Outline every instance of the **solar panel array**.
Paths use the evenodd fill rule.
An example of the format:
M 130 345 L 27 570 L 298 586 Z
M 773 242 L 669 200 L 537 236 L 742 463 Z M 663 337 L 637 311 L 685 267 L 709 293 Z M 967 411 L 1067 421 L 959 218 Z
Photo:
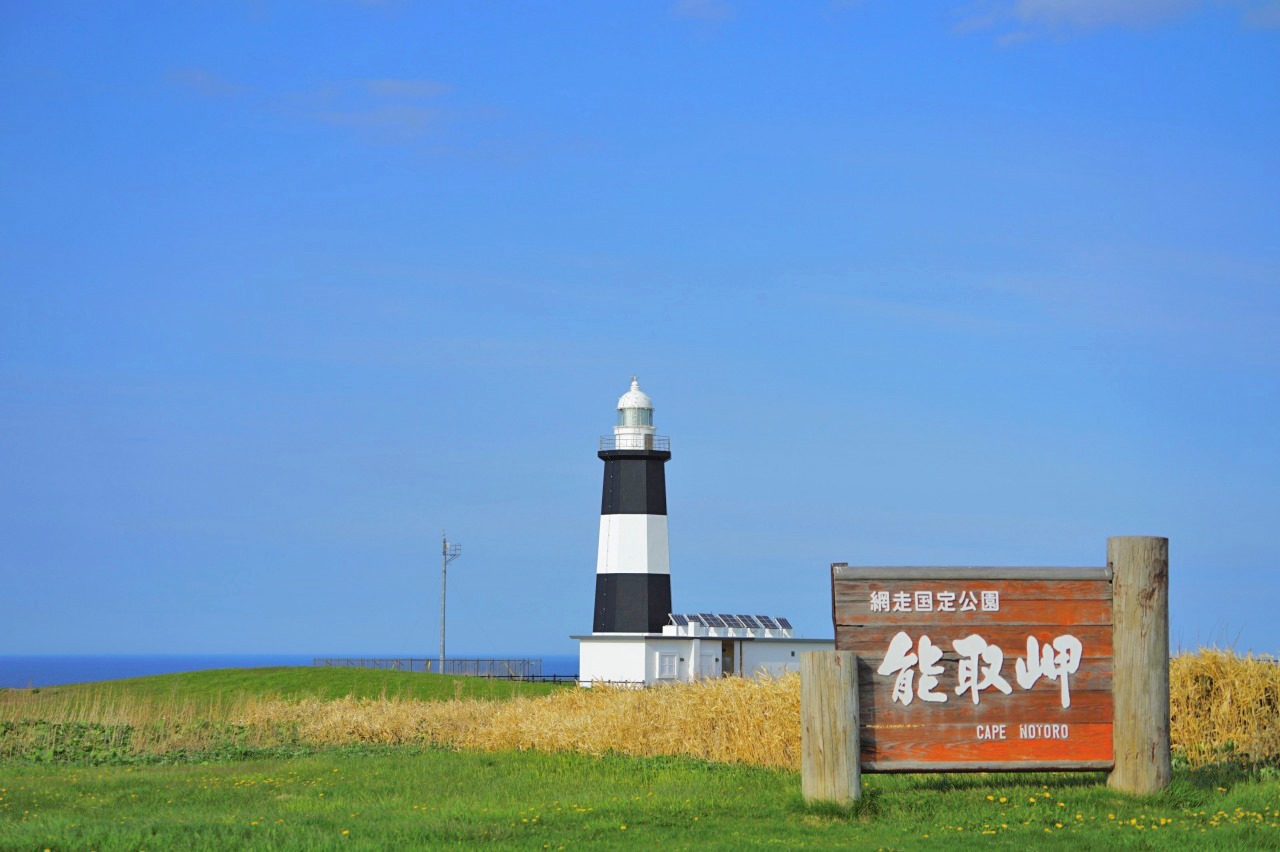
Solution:
M 700 624 L 710 627 L 782 630 L 793 630 L 792 626 L 788 619 L 781 617 L 772 617 L 764 615 L 727 614 L 723 613 L 717 615 L 712 613 L 688 614 L 671 613 L 668 618 L 677 626 L 686 626 L 692 624 Z

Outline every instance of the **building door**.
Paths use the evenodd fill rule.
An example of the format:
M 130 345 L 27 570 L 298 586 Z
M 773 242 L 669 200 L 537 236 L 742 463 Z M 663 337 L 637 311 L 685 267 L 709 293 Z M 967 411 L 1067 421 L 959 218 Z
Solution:
M 718 676 L 718 661 L 713 653 L 704 653 L 700 655 L 698 675 L 701 678 L 714 678 Z
M 721 644 L 721 675 L 726 676 L 736 674 L 735 657 L 735 642 L 728 640 L 724 640 Z

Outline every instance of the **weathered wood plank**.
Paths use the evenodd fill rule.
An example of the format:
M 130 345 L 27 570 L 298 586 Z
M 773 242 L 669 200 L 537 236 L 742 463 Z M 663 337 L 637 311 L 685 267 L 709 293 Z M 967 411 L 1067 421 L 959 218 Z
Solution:
M 1004 731 L 1006 739 L 980 739 L 973 724 L 958 725 L 900 726 L 864 726 L 862 730 L 862 762 L 880 764 L 902 761 L 971 763 L 988 763 L 1020 760 L 1037 761 L 1079 760 L 1105 762 L 1113 762 L 1112 724 L 1067 724 L 1066 738 L 1045 737 L 1023 738 L 1017 725 Z
M 802 792 L 806 801 L 826 800 L 847 804 L 861 797 L 859 719 L 856 656 L 846 651 L 802 652 L 800 661 L 801 687 Z
M 1002 580 L 925 581 L 905 580 L 837 580 L 832 587 L 836 601 L 857 600 L 866 601 L 870 591 L 932 591 L 971 592 L 976 594 L 989 590 L 1001 591 L 1001 600 L 1112 600 L 1112 583 L 1105 581 L 1025 581 L 1013 582 Z
M 1029 636 L 1037 639 L 1042 644 L 1068 632 L 1082 642 L 1082 658 L 1110 657 L 1112 653 L 1111 628 L 1104 626 L 1077 626 L 1053 625 L 1042 627 L 1029 625 L 1005 626 L 983 626 L 980 631 L 954 631 L 949 627 L 944 631 L 937 625 L 912 625 L 864 626 L 838 625 L 836 631 L 836 649 L 856 651 L 859 655 L 878 661 L 883 658 L 891 640 L 899 631 L 905 632 L 918 642 L 921 635 L 927 635 L 944 649 L 944 654 L 953 652 L 952 643 L 974 632 L 978 633 L 989 643 L 999 646 L 1005 654 L 1006 665 L 1013 667 L 1013 658 L 1025 656 Z
M 1061 695 L 1057 684 L 1039 684 L 1025 692 L 1013 684 L 1014 693 L 1007 695 L 990 690 L 982 691 L 980 703 L 974 704 L 967 693 L 963 696 L 956 695 L 953 689 L 938 689 L 949 697 L 945 703 L 926 702 L 916 696 L 909 706 L 893 700 L 890 690 L 860 690 L 859 703 L 861 718 L 864 724 L 883 723 L 906 723 L 930 725 L 954 723 L 993 724 L 1032 721 L 1105 724 L 1112 720 L 1113 702 L 1109 691 L 1072 689 L 1070 693 L 1071 707 L 1061 707 Z
M 983 772 L 1056 771 L 1105 771 L 1113 768 L 1113 760 L 1048 760 L 1042 761 L 1028 760 L 969 762 L 923 761 L 901 760 L 885 762 L 863 761 L 861 768 L 864 773 Z
M 1084 658 L 1077 671 L 1069 676 L 1070 689 L 1073 695 L 1078 691 L 1110 691 L 1112 687 L 1112 669 L 1109 657 Z M 859 686 L 865 696 L 867 689 L 890 687 L 895 679 L 891 676 L 878 674 L 879 658 L 859 656 Z M 943 656 L 944 672 L 938 677 L 941 685 L 952 689 L 958 682 L 958 672 L 955 667 L 956 654 Z M 1044 688 L 1058 689 L 1056 683 L 1042 678 L 1032 689 L 1037 690 Z M 1005 666 L 1000 673 L 1008 679 L 1014 670 L 1010 658 L 1006 657 Z M 1011 685 L 1018 689 L 1014 680 L 1010 680 Z
M 844 563 L 832 563 L 832 580 L 851 579 L 910 579 L 914 580 L 945 579 L 1065 580 L 1111 580 L 1111 567 L 1015 567 L 935 566 L 850 566 Z
M 1072 624 L 1109 625 L 1112 620 L 1112 606 L 1110 600 L 1027 600 L 1010 602 L 997 611 L 940 612 L 936 611 L 906 611 L 870 612 L 866 601 L 837 601 L 834 610 L 835 625 L 838 630 L 841 626 L 931 624 L 948 627 L 970 625 L 976 629 L 986 625 L 1061 625 Z
M 1119 537 L 1108 539 L 1108 563 L 1114 572 L 1115 600 L 1115 653 L 1114 664 L 1115 728 L 1114 737 L 1115 767 L 1107 782 L 1113 788 L 1144 796 L 1165 789 L 1171 781 L 1168 590 L 1168 539 L 1153 537 Z

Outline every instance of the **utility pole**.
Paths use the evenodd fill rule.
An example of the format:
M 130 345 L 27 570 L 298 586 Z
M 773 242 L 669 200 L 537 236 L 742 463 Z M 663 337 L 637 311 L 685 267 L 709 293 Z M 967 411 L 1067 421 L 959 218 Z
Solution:
M 441 675 L 445 673 L 446 646 L 446 598 L 447 568 L 449 564 L 461 554 L 461 545 L 449 543 L 443 530 L 442 533 L 442 560 L 441 585 L 440 636 L 439 666 Z

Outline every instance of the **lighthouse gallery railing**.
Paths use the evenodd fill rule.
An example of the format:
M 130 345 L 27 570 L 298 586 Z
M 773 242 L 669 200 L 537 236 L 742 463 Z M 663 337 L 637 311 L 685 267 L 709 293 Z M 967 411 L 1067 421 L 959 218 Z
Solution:
M 666 436 L 604 436 L 600 438 L 599 451 L 636 450 L 653 450 L 670 452 L 670 438 Z

